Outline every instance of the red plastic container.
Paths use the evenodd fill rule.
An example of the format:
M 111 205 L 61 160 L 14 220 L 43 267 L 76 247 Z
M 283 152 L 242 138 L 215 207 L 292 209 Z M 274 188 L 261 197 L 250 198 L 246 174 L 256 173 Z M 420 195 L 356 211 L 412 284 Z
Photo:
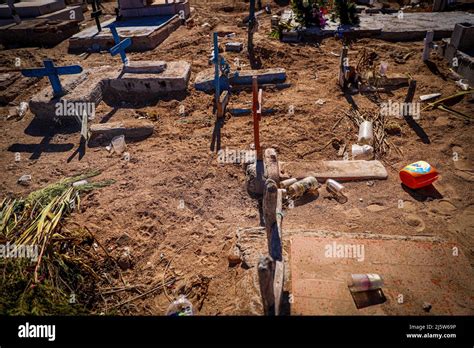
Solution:
M 435 168 L 428 163 L 424 161 L 419 161 L 406 166 L 402 169 L 399 174 L 401 180 L 403 184 L 412 189 L 418 189 L 427 186 L 431 184 L 439 178 L 439 174 Z

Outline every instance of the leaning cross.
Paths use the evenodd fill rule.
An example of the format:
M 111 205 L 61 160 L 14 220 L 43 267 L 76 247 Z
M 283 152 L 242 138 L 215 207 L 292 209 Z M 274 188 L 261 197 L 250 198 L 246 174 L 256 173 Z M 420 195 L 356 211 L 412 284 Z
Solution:
M 93 0 L 92 3 L 92 8 L 93 10 L 91 14 L 91 18 L 94 18 L 95 20 L 98 31 L 99 32 L 101 32 L 102 28 L 101 29 L 100 19 L 99 19 L 102 14 L 102 12 L 98 5 L 97 0 Z
M 128 65 L 129 62 L 127 56 L 126 58 L 125 50 L 126 48 L 130 47 L 132 42 L 130 38 L 125 38 L 124 40 L 120 41 L 120 40 L 116 27 L 112 25 L 110 28 L 112 34 L 114 39 L 115 46 L 112 47 L 109 51 L 113 57 L 117 54 L 120 54 L 122 61 L 124 65 Z
M 55 96 L 60 96 L 64 94 L 64 92 L 60 82 L 59 75 L 77 74 L 83 72 L 82 67 L 78 65 L 59 67 L 55 67 L 52 60 L 44 60 L 44 68 L 23 69 L 21 72 L 25 77 L 42 77 L 47 76 L 52 86 L 53 90 Z
M 14 5 L 14 0 L 7 0 L 7 5 L 9 8 L 12 16 L 16 24 L 20 24 L 21 22 L 21 20 L 19 16 L 16 11 L 16 9 Z

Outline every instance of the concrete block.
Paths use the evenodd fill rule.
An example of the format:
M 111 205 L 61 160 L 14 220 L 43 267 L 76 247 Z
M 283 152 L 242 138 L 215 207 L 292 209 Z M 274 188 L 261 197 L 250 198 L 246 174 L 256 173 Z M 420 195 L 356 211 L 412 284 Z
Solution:
M 128 73 L 123 74 L 121 77 L 104 80 L 104 100 L 108 103 L 115 103 L 119 101 L 126 101 L 132 103 L 136 103 L 143 104 L 145 100 L 150 103 L 159 99 L 159 97 L 182 93 L 186 92 L 191 72 L 191 67 L 189 63 L 182 61 L 168 62 L 166 68 L 163 72 L 157 74 L 143 73 L 138 74 Z
M 148 73 L 154 74 L 163 72 L 167 68 L 167 63 L 163 61 L 131 61 L 128 66 L 124 66 L 123 70 L 125 74 L 126 73 L 144 74 Z
M 237 42 L 227 42 L 229 43 L 225 43 L 225 49 L 226 51 L 235 52 L 241 52 L 243 49 L 243 43 Z
M 98 145 L 104 142 L 108 142 L 116 136 L 124 135 L 127 140 L 135 141 L 144 139 L 152 135 L 154 130 L 154 125 L 152 122 L 145 120 L 132 119 L 128 120 L 95 124 L 91 125 L 89 129 L 90 135 L 89 145 L 91 146 Z
M 455 25 L 451 38 L 450 42 L 456 49 L 466 53 L 474 50 L 474 24 L 469 23 L 459 23 Z M 474 17 L 472 22 L 474 23 Z
M 228 82 L 232 85 L 252 85 L 252 76 L 257 76 L 258 84 L 267 84 L 280 83 L 286 81 L 286 71 L 282 68 L 273 68 L 271 69 L 251 70 L 243 71 L 239 71 L 238 76 L 231 76 Z M 198 74 L 195 81 L 195 88 L 198 90 L 203 91 L 208 93 L 214 91 L 214 70 L 211 68 L 203 71 Z

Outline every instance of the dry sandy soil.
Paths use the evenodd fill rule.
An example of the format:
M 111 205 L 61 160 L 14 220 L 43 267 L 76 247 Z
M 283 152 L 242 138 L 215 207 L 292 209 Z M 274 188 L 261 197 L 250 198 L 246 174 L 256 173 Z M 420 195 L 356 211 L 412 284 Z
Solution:
M 122 274 L 128 284 L 148 286 L 173 275 L 178 281 L 167 290 L 169 294 L 187 293 L 200 315 L 244 314 L 249 310 L 238 306 L 243 295 L 236 285 L 247 271 L 240 266 L 229 267 L 227 256 L 235 242 L 237 228 L 260 226 L 258 203 L 245 191 L 245 175 L 241 165 L 218 164 L 216 154 L 209 149 L 213 127 L 212 96 L 196 91 L 190 83 L 187 97 L 180 101 L 160 101 L 154 106 L 140 109 L 122 108 L 114 111 L 102 102 L 96 110 L 99 119 L 121 120 L 144 116 L 153 121 L 156 129 L 153 136 L 142 142 L 128 144 L 130 163 L 109 154 L 103 147 L 88 148 L 84 158 L 71 157 L 79 143 L 79 134 L 33 124 L 31 112 L 20 121 L 5 120 L 9 108 L 1 108 L 0 131 L 1 197 L 23 195 L 48 184 L 91 168 L 104 170 L 100 178 L 117 180 L 113 186 L 96 191 L 83 198 L 82 211 L 70 217 L 68 227 L 87 226 L 113 255 L 119 255 L 125 246 L 131 247 L 133 267 Z M 442 111 L 426 111 L 418 122 L 427 135 L 422 140 L 404 120 L 395 119 L 402 129 L 401 135 L 389 136 L 391 151 L 382 159 L 389 173 L 388 181 L 376 181 L 372 187 L 365 182 L 346 183 L 349 201 L 343 206 L 328 198 L 325 192 L 312 202 L 287 211 L 283 229 L 318 229 L 341 232 L 367 232 L 401 235 L 434 235 L 458 244 L 462 253 L 474 264 L 474 166 L 474 134 L 471 124 Z M 320 45 L 286 44 L 270 38 L 270 15 L 262 15 L 255 43 L 264 68 L 281 67 L 286 68 L 291 88 L 264 92 L 264 106 L 278 110 L 275 114 L 261 119 L 261 139 L 264 147 L 275 146 L 281 160 L 315 160 L 340 159 L 335 148 L 325 145 L 333 138 L 345 141 L 348 146 L 357 140 L 357 130 L 343 113 L 351 107 L 336 83 L 341 42 L 328 38 Z M 212 31 L 228 31 L 237 33 L 235 40 L 246 42 L 246 30 L 237 26 L 247 12 L 245 3 L 228 13 L 222 7 L 198 1 L 193 16 L 195 25 L 189 28 L 183 26 L 153 51 L 129 54 L 130 60 L 185 60 L 192 64 L 192 82 L 198 73 L 208 67 Z M 369 47 L 378 53 L 377 63 L 387 61 L 391 72 L 410 73 L 417 81 L 416 99 L 419 95 L 440 92 L 446 96 L 458 92 L 458 87 L 447 76 L 449 67 L 441 60 L 433 59 L 440 71 L 436 74 L 421 62 L 422 43 L 392 43 L 371 39 L 362 39 L 352 45 L 349 56 L 356 58 L 359 50 Z M 2 70 L 11 68 L 15 57 L 22 58 L 24 66 L 35 67 L 47 56 L 60 65 L 77 63 L 83 66 L 120 65 L 120 59 L 107 53 L 78 56 L 67 54 L 67 41 L 51 49 L 31 48 L 0 51 Z M 434 185 L 437 191 L 423 195 L 405 191 L 400 184 L 397 171 L 405 165 L 418 160 L 426 160 L 439 170 L 441 177 Z M 248 116 L 229 118 L 222 131 L 222 148 L 247 150 L 253 141 L 252 119 Z M 123 314 L 164 314 L 169 302 L 163 291 L 156 293 L 121 309 Z M 33 159 L 24 151 L 20 163 L 14 163 L 15 144 L 32 144 L 46 151 L 49 146 L 40 142 L 49 138 L 51 144 L 66 144 L 65 151 L 54 152 L 44 151 Z M 48 80 L 44 79 L 22 92 L 15 102 L 26 101 L 36 92 L 48 86 Z M 354 95 L 354 101 L 362 110 L 377 110 L 378 106 L 365 95 Z M 231 106 L 251 106 L 251 93 L 242 92 L 231 97 Z M 381 94 L 384 100 L 402 101 L 408 89 L 402 87 L 391 95 Z M 473 115 L 473 104 L 466 97 L 454 108 Z M 413 53 L 405 64 L 397 64 L 391 56 L 392 52 Z M 246 53 L 224 53 L 232 65 L 235 58 L 248 65 Z M 24 174 L 31 174 L 33 178 L 30 187 L 18 186 L 17 179 Z M 117 293 L 116 300 L 131 298 L 135 293 Z M 179 116 L 179 106 L 184 104 L 186 116 Z M 106 3 L 107 13 L 112 14 L 113 3 Z M 404 200 L 404 209 L 398 209 L 399 200 Z M 459 161 L 453 161 L 453 152 L 458 153 Z M 325 100 L 322 105 L 315 104 L 318 99 Z M 287 112 L 294 105 L 294 115 Z M 342 117 L 341 122 L 333 129 L 334 124 Z M 206 21 L 212 28 L 202 26 Z

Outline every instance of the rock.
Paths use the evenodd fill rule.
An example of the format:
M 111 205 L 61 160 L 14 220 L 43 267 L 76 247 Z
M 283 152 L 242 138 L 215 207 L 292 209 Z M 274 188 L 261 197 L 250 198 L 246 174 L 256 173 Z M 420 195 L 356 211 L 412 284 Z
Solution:
M 125 246 L 124 250 L 118 259 L 117 262 L 119 266 L 122 270 L 126 270 L 131 268 L 132 265 L 130 252 L 130 248 L 126 247 Z
M 444 116 L 440 116 L 438 117 L 437 117 L 434 123 L 435 126 L 437 126 L 441 127 L 449 125 L 451 122 L 449 118 L 450 117 Z
M 238 247 L 236 246 L 229 252 L 228 256 L 229 266 L 232 266 L 230 267 L 240 264 L 242 261 L 240 251 Z
M 438 201 L 436 205 L 432 210 L 433 212 L 444 215 L 450 215 L 455 212 L 457 208 L 451 201 L 442 199 L 444 200 L 442 200 Z
M 347 217 L 347 218 L 351 219 L 351 220 L 360 218 L 362 215 L 362 214 L 359 209 L 355 208 L 353 208 L 344 212 Z
M 412 227 L 415 227 L 415 231 L 417 232 L 421 232 L 424 231 L 425 227 L 425 223 L 424 222 L 421 218 L 416 215 L 412 214 L 409 214 L 406 218 L 405 220 L 408 225 Z
M 430 303 L 426 302 L 424 302 L 422 307 L 425 312 L 430 312 L 431 308 L 432 310 L 432 305 Z
M 17 183 L 24 186 L 28 186 L 30 184 L 32 177 L 31 175 L 25 174 L 26 175 L 22 175 L 18 180 Z
M 372 204 L 368 206 L 367 209 L 368 210 L 371 212 L 378 212 L 386 209 L 387 208 L 383 206 L 378 204 Z
M 118 246 L 123 246 L 130 243 L 131 239 L 131 238 L 128 233 L 124 233 L 119 237 L 117 238 L 116 242 Z

